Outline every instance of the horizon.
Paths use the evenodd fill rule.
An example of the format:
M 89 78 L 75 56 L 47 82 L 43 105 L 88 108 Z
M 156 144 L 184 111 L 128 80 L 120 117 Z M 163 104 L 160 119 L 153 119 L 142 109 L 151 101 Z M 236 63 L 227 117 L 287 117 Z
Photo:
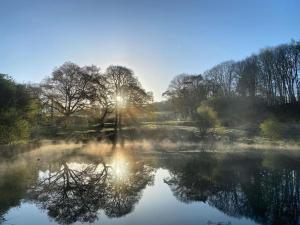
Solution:
M 292 0 L 282 2 L 265 0 L 260 0 L 242 2 L 235 0 L 225 2 L 209 1 L 162 1 L 115 1 L 111 2 L 87 1 L 41 1 L 30 0 L 25 2 L 19 1 L 1 1 L 0 6 L 4 10 L 0 17 L 0 30 L 2 37 L 0 44 L 0 72 L 12 76 L 17 82 L 36 83 L 49 76 L 54 69 L 67 61 L 71 61 L 81 66 L 94 64 L 100 67 L 102 72 L 110 65 L 122 65 L 132 69 L 146 90 L 154 92 L 154 101 L 160 101 L 164 99 L 161 95 L 167 88 L 173 77 L 180 73 L 200 74 L 217 64 L 229 60 L 240 60 L 264 48 L 290 42 L 292 39 L 299 40 L 300 32 L 297 26 L 300 20 L 300 16 L 297 12 L 300 2 Z

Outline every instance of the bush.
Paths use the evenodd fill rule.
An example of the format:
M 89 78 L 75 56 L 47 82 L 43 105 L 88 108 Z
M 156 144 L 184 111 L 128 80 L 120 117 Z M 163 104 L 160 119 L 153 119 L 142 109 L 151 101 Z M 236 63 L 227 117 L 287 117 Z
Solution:
M 265 119 L 260 125 L 261 134 L 266 137 L 272 139 L 277 139 L 281 138 L 283 133 L 283 129 L 282 125 L 279 121 L 272 119 Z
M 218 123 L 217 113 L 211 107 L 206 105 L 207 104 L 201 104 L 200 107 L 197 108 L 197 112 L 194 118 L 196 125 L 201 135 L 205 135 L 210 128 L 214 128 Z
M 39 99 L 35 93 L 33 88 L 25 85 L 15 83 L 10 77 L 6 75 L 0 74 L 0 144 L 8 144 L 17 142 L 28 139 L 30 135 L 30 130 L 36 123 L 37 116 L 40 109 Z
M 28 139 L 30 134 L 30 127 L 29 122 L 20 116 L 20 114 L 16 108 L 10 108 L 5 111 L 0 112 L 0 144 L 7 144 L 19 142 L 19 141 Z
M 0 125 L 0 144 L 7 144 L 14 143 L 28 139 L 30 135 L 30 129 L 29 124 L 26 120 L 20 119 L 15 121 L 14 121 L 12 126 L 6 125 Z
M 0 144 L 8 144 L 15 143 L 21 141 L 27 140 L 29 138 L 30 134 L 30 128 L 29 124 L 26 120 L 19 118 L 14 118 L 14 114 L 11 114 L 11 118 L 10 120 L 6 119 L 6 123 L 3 123 L 3 121 L 0 121 Z

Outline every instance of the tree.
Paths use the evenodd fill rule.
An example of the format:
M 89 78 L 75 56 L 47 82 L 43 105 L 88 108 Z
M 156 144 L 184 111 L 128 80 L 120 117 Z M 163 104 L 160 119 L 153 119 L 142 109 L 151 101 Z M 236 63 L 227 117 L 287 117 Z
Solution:
M 202 136 L 205 135 L 210 128 L 214 128 L 217 124 L 218 123 L 217 114 L 212 108 L 207 105 L 203 103 L 197 108 L 197 114 L 194 115 L 194 118 L 196 125 Z
M 206 82 L 201 75 L 196 75 L 180 74 L 173 79 L 170 84 L 166 92 L 163 93 L 163 96 L 166 96 L 173 106 L 176 113 L 180 113 L 184 117 L 193 116 L 196 112 L 197 107 L 202 101 L 206 99 L 209 93 L 209 87 Z
M 28 86 L 22 84 L 18 84 L 10 77 L 8 75 L 0 74 L 0 134 L 0 143 L 5 144 L 10 143 L 21 140 L 25 140 L 29 138 L 31 131 L 31 129 L 35 121 L 35 118 L 39 109 L 37 104 L 37 100 L 33 94 Z
M 89 89 L 89 82 L 91 81 L 91 77 L 84 68 L 82 68 L 75 64 L 70 62 L 66 62 L 61 66 L 53 71 L 52 76 L 48 78 L 43 82 L 42 86 L 43 94 L 42 98 L 46 106 L 58 113 L 62 115 L 66 122 L 68 121 L 69 117 L 75 113 L 80 111 L 88 107 L 89 103 L 88 95 Z
M 251 104 L 248 105 L 257 105 L 270 106 L 294 103 L 299 102 L 300 98 L 300 42 L 293 41 L 289 44 L 285 44 L 261 50 L 260 52 L 237 62 L 231 61 L 223 62 L 204 72 L 202 76 L 196 76 L 184 74 L 178 75 L 171 81 L 167 91 L 163 93 L 168 99 L 173 106 L 175 113 L 179 113 L 185 118 L 193 115 L 196 111 L 197 106 L 204 100 L 216 100 L 219 102 L 232 102 L 236 105 L 245 100 Z
M 115 66 L 113 65 L 108 67 L 104 76 L 107 83 L 107 87 L 109 95 L 110 100 L 113 104 L 115 115 L 115 128 L 121 129 L 122 121 L 123 116 L 126 114 L 130 116 L 134 110 L 143 110 L 152 100 L 151 94 L 146 92 L 142 87 L 139 81 L 134 75 L 133 71 L 125 67 L 121 66 Z
M 91 75 L 91 81 L 89 85 L 90 92 L 89 93 L 89 98 L 91 101 L 92 107 L 95 112 L 96 110 L 98 124 L 97 129 L 99 131 L 103 128 L 105 120 L 108 115 L 113 112 L 113 100 L 112 96 L 113 94 L 111 90 L 109 88 L 108 82 L 105 76 L 101 73 L 99 68 L 95 66 L 89 66 L 84 68 L 86 72 L 90 77 Z
M 257 56 L 252 56 L 250 57 L 249 57 L 244 60 L 237 63 L 238 79 L 237 90 L 240 95 L 244 97 L 249 97 L 253 98 L 256 96 L 257 90 L 257 77 L 258 73 Z
M 236 87 L 237 77 L 235 69 L 235 65 L 236 65 L 234 61 L 226 61 L 215 66 L 211 69 L 205 72 L 205 78 L 210 81 L 216 86 L 219 87 L 218 90 L 217 94 L 223 96 L 230 96 L 234 94 Z
M 265 100 L 268 105 L 276 104 L 276 97 L 277 93 L 276 86 L 274 81 L 275 75 L 274 67 L 275 57 L 272 49 L 266 49 L 262 51 L 261 52 L 258 57 L 259 61 L 259 68 L 260 72 L 259 81 L 259 85 L 261 96 L 266 99 Z

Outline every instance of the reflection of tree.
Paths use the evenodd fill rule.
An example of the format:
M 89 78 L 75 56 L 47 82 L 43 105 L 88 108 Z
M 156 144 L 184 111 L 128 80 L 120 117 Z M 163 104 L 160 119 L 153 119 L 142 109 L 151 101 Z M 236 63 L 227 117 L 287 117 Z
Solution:
M 5 219 L 1 214 L 0 216 L 0 224 L 2 224 L 5 220 Z
M 22 199 L 24 199 L 26 195 L 26 191 L 32 180 L 36 179 L 37 175 L 33 168 L 22 161 L 11 161 L 9 164 L 5 163 L 0 163 L 0 224 L 5 221 L 5 213 L 11 208 L 20 205 Z
M 153 177 L 152 168 L 148 167 L 144 165 L 140 162 L 137 162 L 132 165 L 131 169 L 126 177 L 120 181 L 113 181 L 107 183 L 107 187 L 105 211 L 106 215 L 110 217 L 119 217 L 127 214 L 131 212 L 136 202 L 138 202 L 141 197 L 142 191 L 146 186 L 148 184 L 152 183 Z
M 201 157 L 196 157 L 182 159 L 177 162 L 172 161 L 172 165 L 181 165 L 179 166 L 170 166 L 171 177 L 166 180 L 174 194 L 178 199 L 185 202 L 194 201 L 206 201 L 211 205 L 231 216 L 240 217 L 247 217 L 263 224 L 297 224 L 300 218 L 300 170 L 299 165 L 295 168 L 289 168 L 287 164 L 281 168 L 273 169 L 262 166 L 262 158 L 258 157 L 254 158 L 232 157 L 219 158 L 215 157 L 202 155 Z
M 98 211 L 103 209 L 108 217 L 119 217 L 132 211 L 134 205 L 140 198 L 142 190 L 151 182 L 153 177 L 150 169 L 141 163 L 136 163 L 136 166 L 131 167 L 129 173 L 124 180 L 122 179 L 116 182 L 113 173 L 114 167 L 105 164 L 103 161 L 99 163 L 85 164 L 78 164 L 75 166 L 70 163 L 62 162 L 60 169 L 54 172 L 50 171 L 48 175 L 40 180 L 30 191 L 30 196 L 32 200 L 48 211 L 48 215 L 60 223 L 69 224 L 77 221 L 84 222 L 93 222 L 97 219 Z
M 60 170 L 49 174 L 48 178 L 43 179 L 34 186 L 30 192 L 32 198 L 37 202 L 42 205 L 42 207 L 48 210 L 48 214 L 59 222 L 62 223 L 72 223 L 77 221 L 86 222 L 93 222 L 97 217 L 97 209 L 104 203 L 100 200 L 104 197 L 104 191 L 105 180 L 107 177 L 107 167 L 104 163 L 101 166 L 97 164 L 93 164 L 81 169 L 71 168 L 66 162 L 62 162 Z M 99 172 L 94 172 L 99 169 Z
M 215 159 L 208 155 L 204 153 L 200 155 L 204 156 L 196 158 L 192 157 L 188 159 L 188 162 L 182 161 L 173 165 L 178 165 L 170 169 L 171 176 L 169 179 L 165 179 L 165 181 L 170 187 L 175 196 L 181 201 L 185 202 L 194 201 L 206 201 L 208 197 L 215 191 L 214 182 L 212 178 L 213 174 L 214 163 Z
M 217 195 L 210 197 L 210 203 L 221 210 L 230 215 L 237 216 L 247 216 L 263 224 L 297 224 L 300 217 L 300 197 L 299 193 L 300 189 L 299 171 L 289 171 L 285 170 L 279 171 L 269 171 L 262 169 L 260 171 L 252 175 L 248 181 L 238 184 L 230 190 L 220 191 Z

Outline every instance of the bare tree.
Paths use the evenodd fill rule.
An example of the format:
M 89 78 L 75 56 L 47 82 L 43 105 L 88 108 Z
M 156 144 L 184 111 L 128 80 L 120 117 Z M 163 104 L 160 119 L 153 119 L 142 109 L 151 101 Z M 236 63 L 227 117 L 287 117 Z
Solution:
M 242 61 L 237 63 L 238 78 L 237 91 L 240 95 L 245 96 L 247 96 L 253 98 L 256 96 L 257 90 L 257 82 L 258 78 L 257 78 L 259 70 L 257 60 L 257 56 L 253 55 L 254 56 L 249 57 Z
M 67 121 L 71 115 L 84 109 L 89 105 L 88 92 L 89 91 L 88 84 L 91 80 L 91 76 L 83 69 L 77 65 L 70 62 L 66 62 L 61 66 L 53 71 L 52 76 L 46 79 L 42 84 L 42 98 L 45 104 L 52 110 L 59 113 L 64 117 L 65 121 Z
M 101 73 L 99 68 L 96 66 L 88 66 L 84 68 L 84 69 L 89 76 L 91 76 L 91 81 L 89 85 L 89 98 L 91 102 L 91 107 L 95 112 L 96 110 L 98 124 L 97 129 L 99 131 L 104 127 L 104 123 L 106 118 L 109 114 L 113 112 L 114 108 L 113 109 L 112 93 L 110 89 L 108 87 L 108 83 L 106 77 Z
M 170 84 L 166 92 L 163 93 L 163 96 L 166 96 L 172 104 L 175 110 L 175 112 L 180 113 L 183 117 L 192 116 L 195 112 L 200 103 L 207 98 L 209 91 L 207 87 L 206 82 L 201 75 L 196 75 L 180 74 L 173 79 Z
M 175 112 L 178 112 L 185 117 L 196 108 L 193 104 L 197 103 L 199 106 L 199 101 L 212 98 L 227 99 L 234 97 L 241 98 L 246 97 L 255 102 L 264 102 L 269 106 L 281 104 L 285 104 L 299 102 L 300 96 L 300 42 L 292 41 L 291 43 L 265 49 L 261 50 L 259 54 L 255 54 L 238 62 L 228 61 L 219 64 L 204 72 L 203 77 L 192 76 L 185 74 L 181 74 L 175 77 L 171 82 L 167 90 L 163 95 L 167 96 L 174 108 Z
M 115 128 L 121 128 L 123 114 L 130 112 L 130 109 L 141 109 L 147 105 L 152 100 L 152 96 L 143 89 L 139 81 L 134 75 L 133 71 L 125 67 L 121 66 L 116 66 L 112 65 L 107 68 L 105 75 L 105 81 L 107 82 L 107 86 L 109 94 L 110 100 L 114 104 L 115 120 Z
M 219 87 L 219 95 L 227 96 L 231 96 L 234 92 L 236 87 L 236 80 L 237 76 L 235 72 L 235 62 L 233 61 L 226 61 L 215 66 L 211 69 L 207 71 L 206 71 L 204 75 L 206 79 L 210 81 Z

